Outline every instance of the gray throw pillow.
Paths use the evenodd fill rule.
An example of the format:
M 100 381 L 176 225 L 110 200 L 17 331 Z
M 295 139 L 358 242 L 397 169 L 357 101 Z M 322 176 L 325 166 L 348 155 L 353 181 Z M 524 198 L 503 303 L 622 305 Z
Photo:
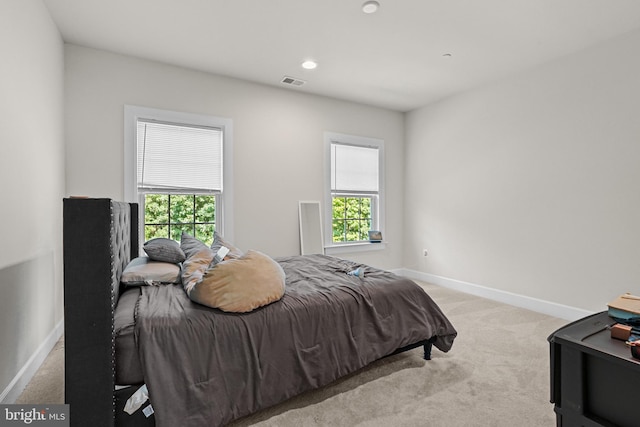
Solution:
M 157 238 L 147 241 L 143 246 L 143 248 L 151 260 L 178 264 L 184 261 L 186 258 L 185 254 L 181 248 L 179 243 L 171 239 L 165 238 Z
M 187 233 L 182 232 L 181 236 L 180 247 L 184 253 L 187 259 L 200 251 L 204 249 L 210 249 L 206 244 Z

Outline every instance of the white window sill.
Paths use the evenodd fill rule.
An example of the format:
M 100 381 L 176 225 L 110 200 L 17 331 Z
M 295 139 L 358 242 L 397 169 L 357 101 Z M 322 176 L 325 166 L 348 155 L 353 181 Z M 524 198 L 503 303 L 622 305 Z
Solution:
M 329 255 L 360 252 L 373 251 L 382 250 L 386 248 L 386 242 L 382 242 L 378 243 L 367 242 L 363 242 L 344 244 L 336 244 L 329 246 L 325 246 L 325 254 Z

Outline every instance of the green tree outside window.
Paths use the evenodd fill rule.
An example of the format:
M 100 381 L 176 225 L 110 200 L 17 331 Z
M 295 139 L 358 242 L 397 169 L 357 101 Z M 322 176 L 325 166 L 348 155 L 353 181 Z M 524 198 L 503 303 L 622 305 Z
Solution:
M 333 215 L 332 228 L 333 242 L 342 242 L 363 241 L 368 240 L 368 232 L 371 228 L 372 223 L 371 212 L 372 201 L 371 197 L 340 197 L 334 196 L 332 199 L 332 205 Z
M 183 231 L 205 242 L 212 242 L 215 230 L 216 216 L 215 195 L 171 194 L 145 194 L 145 241 L 159 237 L 169 238 L 179 241 Z

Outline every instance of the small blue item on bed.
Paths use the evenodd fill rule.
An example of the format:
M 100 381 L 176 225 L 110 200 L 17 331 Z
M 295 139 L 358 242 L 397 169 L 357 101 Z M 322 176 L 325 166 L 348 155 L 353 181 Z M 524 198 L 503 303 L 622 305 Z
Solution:
M 364 274 L 364 269 L 360 268 L 356 268 L 356 269 L 349 272 L 346 274 L 353 276 L 364 278 L 365 272 Z

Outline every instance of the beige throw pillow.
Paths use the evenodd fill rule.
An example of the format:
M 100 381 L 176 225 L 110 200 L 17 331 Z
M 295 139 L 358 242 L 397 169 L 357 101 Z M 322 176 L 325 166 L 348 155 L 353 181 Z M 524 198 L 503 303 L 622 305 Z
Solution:
M 285 273 L 279 264 L 267 255 L 257 251 L 250 250 L 239 258 L 226 260 L 207 270 L 201 281 L 192 286 L 184 286 L 191 300 L 204 305 L 230 312 L 248 312 L 278 300 L 284 295 L 285 287 Z

